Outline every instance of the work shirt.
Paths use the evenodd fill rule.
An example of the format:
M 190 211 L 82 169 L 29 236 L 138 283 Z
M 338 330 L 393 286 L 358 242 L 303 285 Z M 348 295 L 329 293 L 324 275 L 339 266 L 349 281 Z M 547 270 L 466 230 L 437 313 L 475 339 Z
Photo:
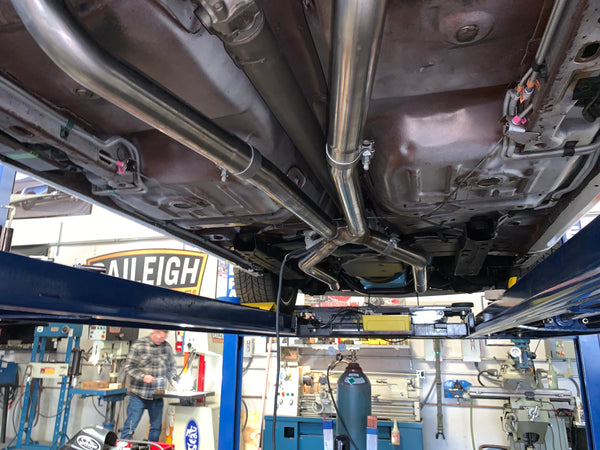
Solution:
M 159 345 L 155 345 L 151 340 L 149 335 L 147 337 L 140 339 L 133 344 L 123 366 L 123 370 L 129 378 L 128 393 L 144 399 L 152 399 L 155 391 L 166 389 L 167 382 L 172 380 L 176 377 L 175 361 L 172 348 L 168 342 L 164 342 Z M 152 375 L 156 380 L 147 384 L 143 380 L 145 375 Z

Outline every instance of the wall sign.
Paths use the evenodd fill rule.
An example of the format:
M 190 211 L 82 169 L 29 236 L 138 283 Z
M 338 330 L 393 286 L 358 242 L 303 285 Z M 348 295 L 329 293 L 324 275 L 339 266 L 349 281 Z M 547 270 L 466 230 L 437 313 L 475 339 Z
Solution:
M 108 275 L 192 294 L 199 295 L 201 285 L 207 259 L 207 254 L 199 252 L 169 249 L 151 249 L 147 250 L 137 250 L 113 253 L 88 259 L 86 264 L 104 267 Z

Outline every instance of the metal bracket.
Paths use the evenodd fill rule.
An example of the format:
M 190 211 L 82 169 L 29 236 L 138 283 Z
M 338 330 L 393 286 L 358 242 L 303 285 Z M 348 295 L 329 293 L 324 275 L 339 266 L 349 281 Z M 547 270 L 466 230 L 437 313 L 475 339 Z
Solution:
M 196 15 L 211 34 L 216 34 L 225 40 L 231 43 L 239 42 L 251 39 L 254 35 L 260 31 L 264 23 L 264 17 L 260 9 L 254 0 L 199 0 L 201 5 L 195 12 Z
M 536 143 L 540 137 L 540 133 L 528 131 L 522 126 L 516 125 L 509 121 L 508 129 L 504 132 L 505 136 L 517 143 L 523 145 Z
M 52 146 L 65 152 L 71 160 L 107 183 L 110 189 L 94 191 L 95 195 L 108 195 L 115 192 L 140 193 L 147 192 L 136 166 L 122 174 L 114 156 L 118 149 L 124 149 L 129 160 L 140 161 L 138 149 L 130 142 L 120 136 L 114 136 L 104 140 L 91 134 L 56 112 L 5 78 L 0 77 L 0 100 L 1 98 L 0 117 L 5 117 L 3 131 L 19 142 L 26 144 L 38 144 L 51 142 Z M 2 152 L 11 159 L 12 153 Z M 49 169 L 53 169 L 52 165 L 48 162 Z M 18 158 L 22 161 L 29 160 Z M 15 153 L 15 159 L 19 155 Z M 39 168 L 39 163 L 35 163 Z
M 331 154 L 331 148 L 326 144 L 326 153 L 329 165 L 337 169 L 344 170 L 348 170 L 354 167 L 358 162 L 362 160 L 364 171 L 368 170 L 371 161 L 374 156 L 375 151 L 374 146 L 374 141 L 370 140 L 364 140 L 359 150 L 355 159 L 351 161 L 347 162 L 342 162 L 335 160 Z
M 368 172 L 371 161 L 374 156 L 375 151 L 374 146 L 374 141 L 370 140 L 364 140 L 361 146 L 362 161 L 364 170 Z

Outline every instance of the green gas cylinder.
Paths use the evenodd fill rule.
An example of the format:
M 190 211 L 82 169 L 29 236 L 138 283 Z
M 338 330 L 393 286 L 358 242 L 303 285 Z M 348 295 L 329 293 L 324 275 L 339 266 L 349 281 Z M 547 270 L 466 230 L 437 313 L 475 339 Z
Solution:
M 337 403 L 338 411 L 341 416 L 336 418 L 336 435 L 343 435 L 350 436 L 359 450 L 366 450 L 366 440 L 367 416 L 371 415 L 371 385 L 358 363 L 352 361 L 347 367 L 345 371 L 338 380 L 337 385 Z M 350 449 L 354 450 L 354 446 L 350 445 Z

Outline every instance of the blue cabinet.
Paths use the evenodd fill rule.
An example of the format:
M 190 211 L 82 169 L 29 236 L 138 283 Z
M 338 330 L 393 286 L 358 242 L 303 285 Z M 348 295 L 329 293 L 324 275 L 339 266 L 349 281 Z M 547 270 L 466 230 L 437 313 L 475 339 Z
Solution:
M 298 417 L 278 417 L 276 422 L 275 437 L 277 450 L 317 450 L 323 448 L 323 437 L 322 420 L 318 418 Z M 402 443 L 398 446 L 392 446 L 390 442 L 393 422 L 387 421 L 378 421 L 378 450 L 418 450 L 423 448 L 422 429 L 422 423 L 398 422 Z M 273 420 L 272 416 L 266 416 L 263 434 L 263 450 L 273 450 L 272 439 Z

